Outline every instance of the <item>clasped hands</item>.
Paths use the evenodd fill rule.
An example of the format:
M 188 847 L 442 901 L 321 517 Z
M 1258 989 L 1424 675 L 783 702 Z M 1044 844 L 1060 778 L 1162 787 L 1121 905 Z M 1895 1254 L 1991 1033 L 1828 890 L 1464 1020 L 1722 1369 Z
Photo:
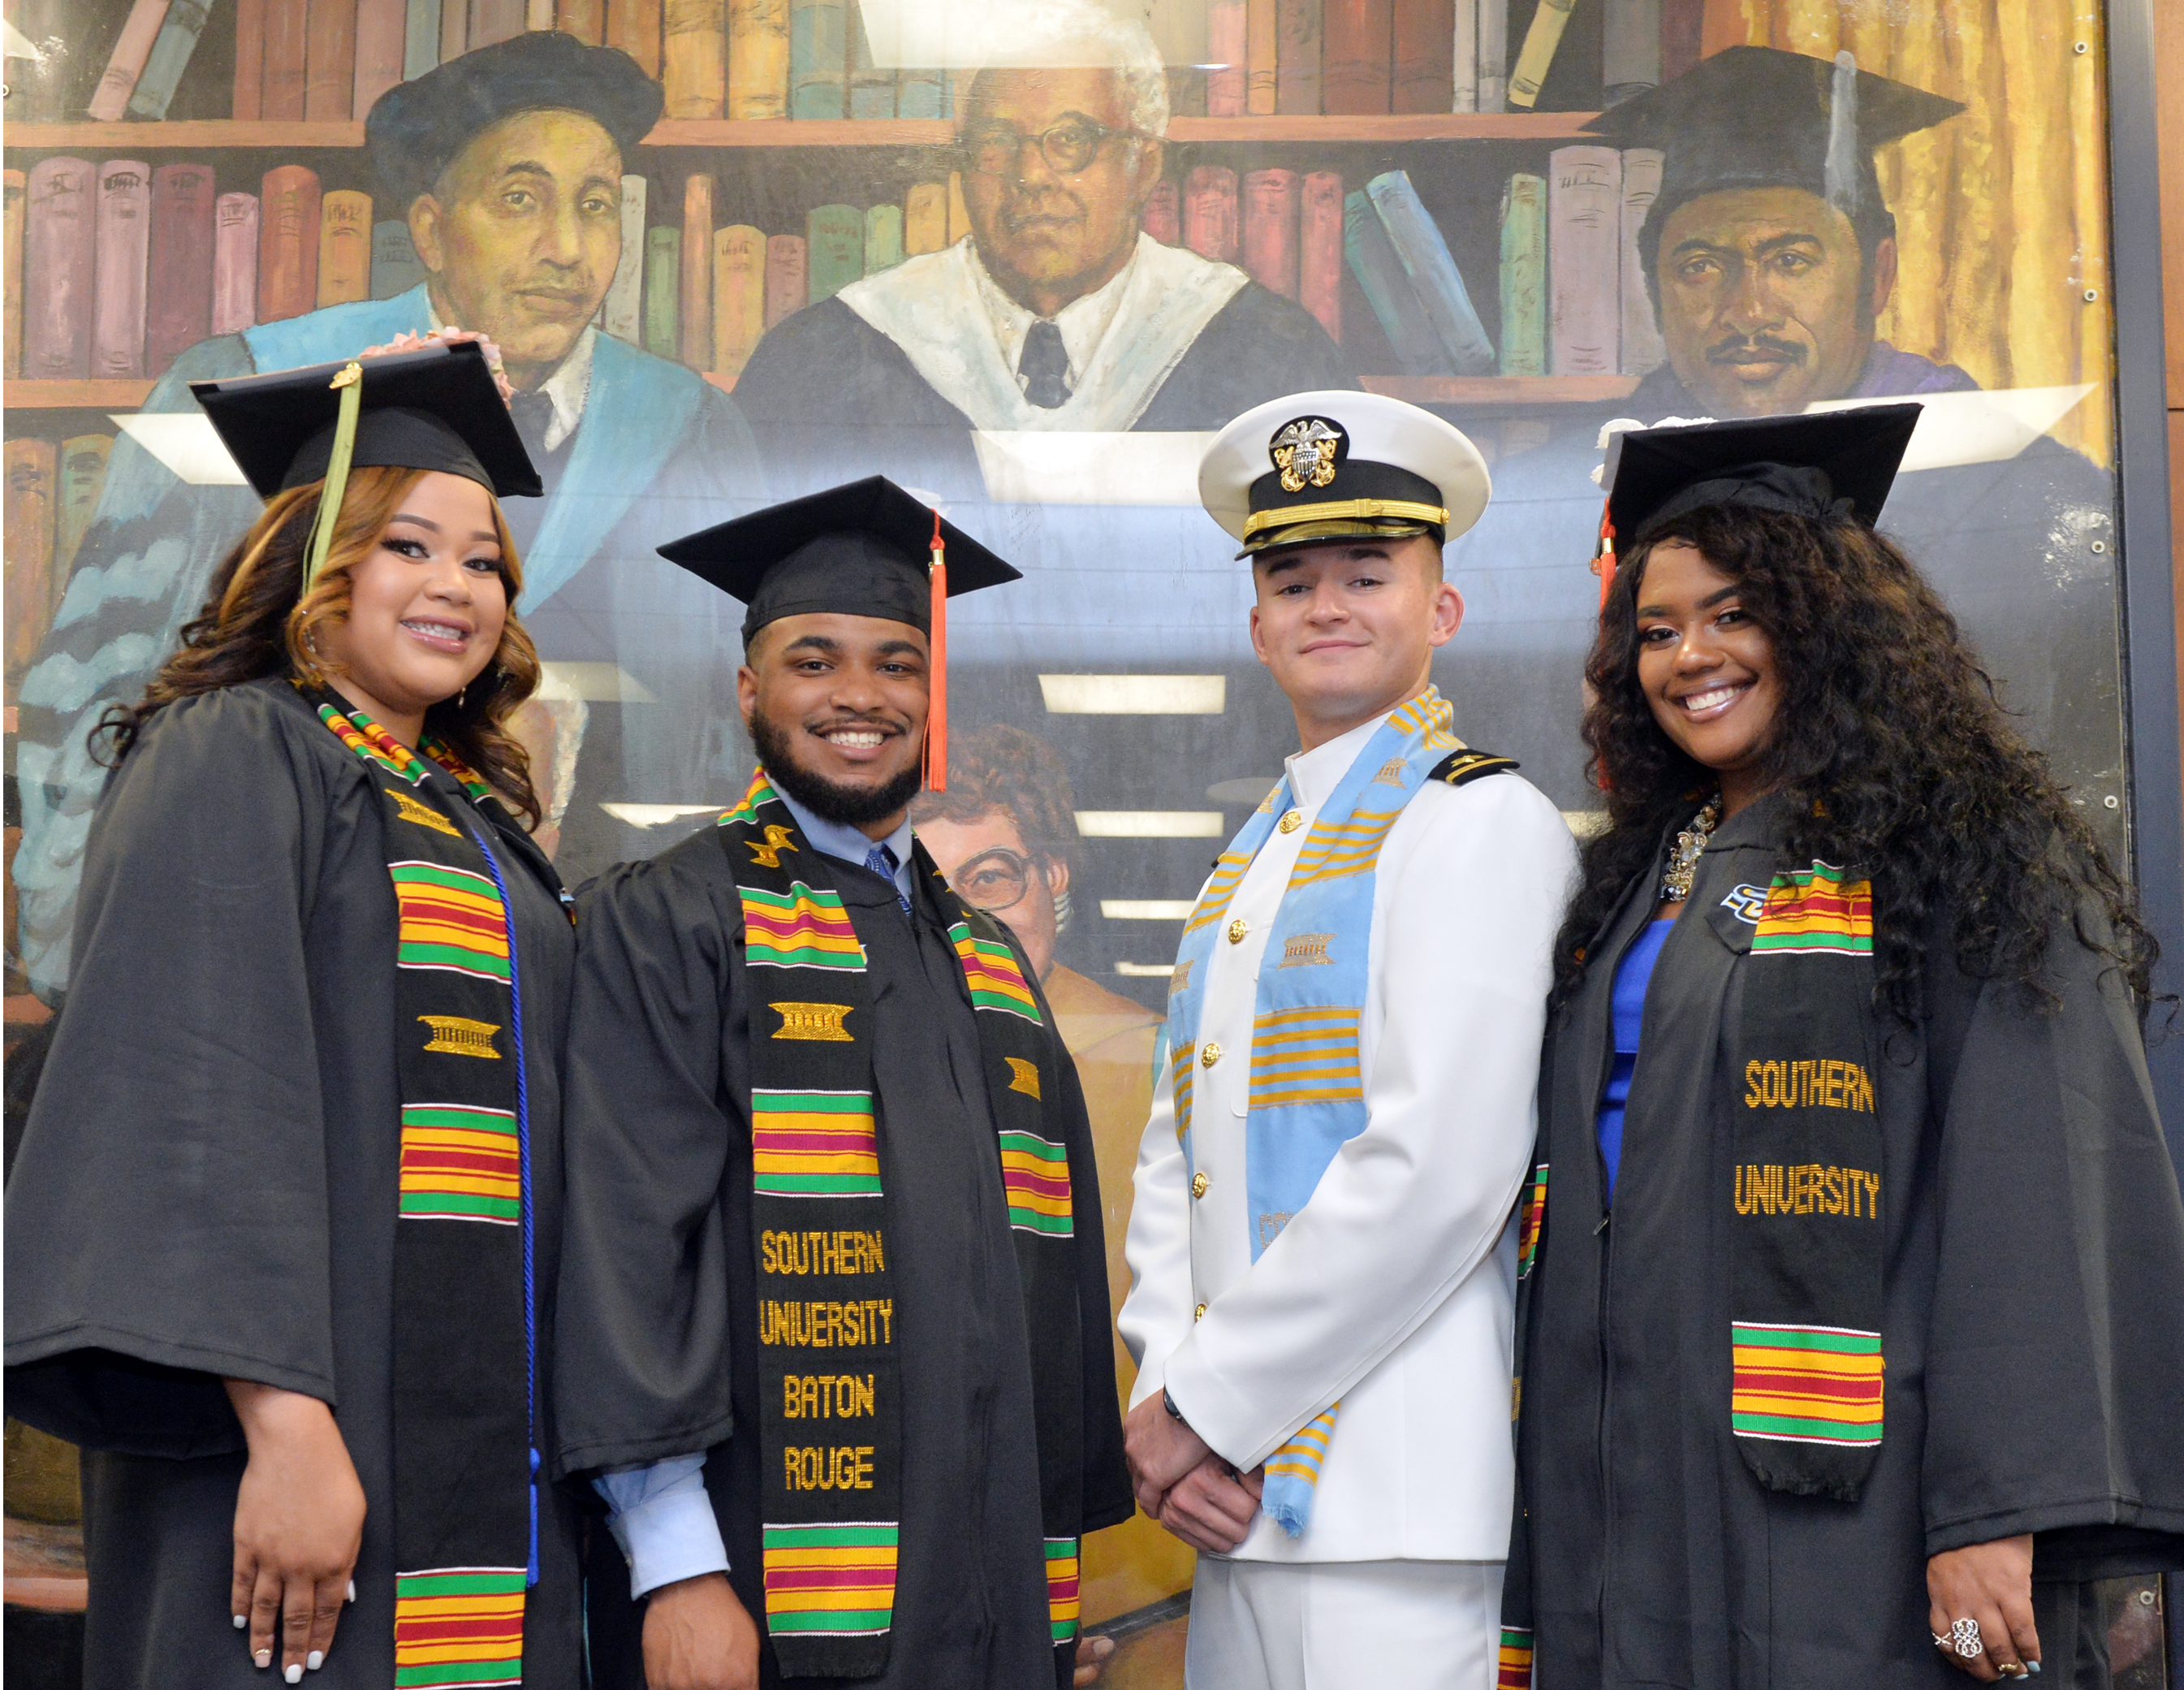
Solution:
M 1227 1554 L 1242 1545 L 1256 1516 L 1264 1482 L 1263 1468 L 1240 1475 L 1184 1423 L 1168 1414 L 1161 1397 L 1155 1395 L 1132 1409 L 1126 1420 L 1126 1453 L 1137 1500 L 1145 1513 L 1195 1549 Z

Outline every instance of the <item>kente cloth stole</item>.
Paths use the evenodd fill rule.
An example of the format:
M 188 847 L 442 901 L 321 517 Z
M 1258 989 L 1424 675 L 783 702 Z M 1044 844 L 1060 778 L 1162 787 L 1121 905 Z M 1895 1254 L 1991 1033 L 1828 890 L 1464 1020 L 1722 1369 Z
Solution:
M 718 818 L 719 836 L 737 880 L 745 923 L 740 977 L 750 1010 L 754 1235 L 758 1260 L 762 1564 L 766 1629 L 783 1677 L 870 1677 L 887 1668 L 896 1579 L 905 1447 L 882 1150 L 887 1102 L 876 1096 L 866 957 L 823 857 L 809 845 L 760 769 L 741 804 Z M 912 868 L 940 901 L 975 1012 L 1002 1182 L 1025 1299 L 1039 1460 L 1050 1632 L 1057 1648 L 1074 1641 L 1078 1615 L 1076 1533 L 1082 1516 L 1082 1376 L 1070 1172 L 1062 1124 L 1045 1111 L 1056 1092 L 1050 1039 L 1020 958 L 993 918 L 960 902 L 918 845 Z
M 498 801 L 448 748 L 428 738 L 423 760 L 362 711 L 319 691 L 307 693 L 324 724 L 362 761 L 387 805 L 387 837 L 398 921 L 394 973 L 400 1138 L 393 1330 L 396 1687 L 468 1687 L 521 1683 L 526 1589 L 537 1580 L 536 1351 L 528 1117 L 517 949 L 503 872 L 475 810 Z
M 1245 1129 L 1246 1203 L 1254 1263 L 1308 1199 L 1338 1149 L 1368 1124 L 1357 1037 L 1368 986 L 1368 954 L 1380 847 L 1409 800 L 1443 758 L 1462 745 L 1451 731 L 1452 708 L 1431 688 L 1393 712 L 1373 734 L 1328 797 L 1300 852 L 1269 933 L 1255 1005 Z M 1223 854 L 1185 928 L 1172 983 L 1167 1029 L 1178 1132 L 1190 1169 L 1192 1077 L 1199 1061 L 1204 976 L 1236 886 L 1293 801 L 1286 775 Z M 1339 1402 L 1317 1414 L 1266 1461 L 1262 1510 L 1295 1537 L 1307 1529 L 1318 1475 L 1334 1425 Z
M 1869 884 L 1820 862 L 1775 873 L 1764 894 L 1741 886 L 1708 915 L 1718 934 L 1749 955 L 1741 965 L 1742 1009 L 1737 1047 L 1727 1051 L 1734 1165 L 1730 1219 L 1732 1331 L 1731 1428 L 1747 1467 L 1771 1490 L 1855 1501 L 1877 1457 L 1883 1433 L 1883 1313 L 1882 1135 L 1877 1107 L 1880 1043 L 1874 1008 L 1873 904 Z

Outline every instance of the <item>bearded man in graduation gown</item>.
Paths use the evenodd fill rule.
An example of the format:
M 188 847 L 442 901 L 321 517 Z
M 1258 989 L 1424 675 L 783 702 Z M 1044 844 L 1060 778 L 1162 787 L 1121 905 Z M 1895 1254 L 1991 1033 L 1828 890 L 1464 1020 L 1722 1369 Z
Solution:
M 1162 59 L 1146 29 L 1085 0 L 1039 0 L 1008 12 L 994 62 L 969 81 L 960 117 L 960 170 L 969 237 L 856 282 L 769 330 L 737 382 L 736 394 L 777 477 L 836 474 L 844 461 L 879 462 L 915 486 L 978 490 L 969 431 L 1188 431 L 1215 428 L 1248 407 L 1286 389 L 1356 386 L 1348 362 L 1315 317 L 1236 267 L 1156 240 L 1142 230 L 1145 205 L 1162 180 L 1169 100 Z
M 1113 1384 L 1097 1173 L 1081 1089 L 1027 954 L 1006 929 L 953 894 L 908 826 L 935 678 L 928 638 L 943 594 L 927 581 L 927 536 L 945 537 L 947 587 L 959 592 L 1013 578 L 1015 571 L 881 477 L 722 524 L 662 550 L 749 605 L 738 695 L 763 764 L 740 806 L 660 857 L 612 870 L 582 901 L 578 1033 L 572 1038 L 574 1249 L 560 1283 L 561 1465 L 596 1476 L 644 1611 L 638 1624 L 594 1598 L 593 1667 L 608 1683 L 666 1687 L 800 1681 L 1022 1690 L 1071 1681 L 1080 1537 L 1130 1513 Z M 940 779 L 945 742 L 937 730 L 927 752 Z
M 621 257 L 621 177 L 662 109 L 662 90 L 625 53 L 539 31 L 455 59 L 381 97 L 366 120 L 366 148 L 383 190 L 377 215 L 406 219 L 426 279 L 394 297 L 334 305 L 203 341 L 179 357 L 143 406 L 148 413 L 194 412 L 187 382 L 315 365 L 450 324 L 482 332 L 498 343 L 515 392 L 512 410 L 547 490 L 537 506 L 509 512 L 527 580 L 521 612 L 544 658 L 620 663 L 666 707 L 623 715 L 617 768 L 584 767 L 577 784 L 605 798 L 677 800 L 711 784 L 715 745 L 691 725 L 718 717 L 710 655 L 727 630 L 714 595 L 651 555 L 660 534 L 710 523 L 757 500 L 760 485 L 749 435 L 731 401 L 698 376 L 593 326 Z M 56 998 L 67 984 L 69 934 L 83 841 L 104 774 L 85 750 L 87 730 L 110 703 L 134 699 L 201 603 L 214 564 L 257 514 L 248 488 L 188 484 L 126 434 L 115 443 L 104 490 L 52 627 L 23 686 L 18 757 L 25 839 L 15 862 L 25 962 L 36 990 Z

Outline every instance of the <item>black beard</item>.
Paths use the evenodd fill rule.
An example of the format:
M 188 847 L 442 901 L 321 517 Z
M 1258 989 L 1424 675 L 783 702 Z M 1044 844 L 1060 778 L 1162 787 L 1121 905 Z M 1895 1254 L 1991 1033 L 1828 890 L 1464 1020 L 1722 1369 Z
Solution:
M 772 782 L 815 815 L 838 825 L 861 828 L 903 812 L 922 787 L 922 770 L 915 763 L 879 787 L 844 785 L 829 780 L 795 761 L 788 737 L 761 714 L 755 713 L 749 726 L 762 765 Z

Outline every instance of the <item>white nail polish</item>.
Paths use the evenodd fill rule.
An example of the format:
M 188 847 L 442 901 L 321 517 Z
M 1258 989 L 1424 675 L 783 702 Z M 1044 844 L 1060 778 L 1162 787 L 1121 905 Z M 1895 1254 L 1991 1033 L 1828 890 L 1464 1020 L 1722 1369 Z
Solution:
M 233 1625 L 236 1629 L 245 1629 L 248 1623 L 247 1615 L 237 1614 L 231 1616 Z
M 299 1683 L 304 1676 L 304 1669 L 301 1665 L 291 1663 L 284 1670 L 284 1678 L 287 1683 L 292 1685 Z
M 312 1671 L 317 1670 L 322 1666 L 325 1658 L 323 1651 L 315 1649 L 308 1652 L 304 1663 L 306 1669 Z

